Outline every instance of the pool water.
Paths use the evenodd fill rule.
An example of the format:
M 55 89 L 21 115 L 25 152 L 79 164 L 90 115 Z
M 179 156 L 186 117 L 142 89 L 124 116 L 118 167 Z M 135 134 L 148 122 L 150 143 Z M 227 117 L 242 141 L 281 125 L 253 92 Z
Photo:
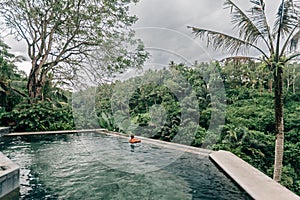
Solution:
M 108 200 L 112 199 L 117 200 L 140 200 L 147 199 L 160 200 L 211 199 L 238 200 L 251 198 L 219 170 L 209 159 L 207 154 L 195 154 L 143 142 L 134 146 L 127 144 L 129 139 L 99 134 L 76 134 L 72 135 L 46 136 L 34 136 L 18 138 L 0 138 L 0 149 L 3 153 L 20 166 L 21 170 L 20 184 L 20 199 L 45 199 L 49 200 L 60 199 Z

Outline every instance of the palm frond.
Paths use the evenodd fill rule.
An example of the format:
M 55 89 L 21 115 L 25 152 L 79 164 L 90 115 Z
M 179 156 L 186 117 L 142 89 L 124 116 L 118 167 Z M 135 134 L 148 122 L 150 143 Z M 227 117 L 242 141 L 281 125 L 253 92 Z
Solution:
M 252 6 L 250 10 L 248 10 L 248 12 L 251 16 L 251 21 L 252 19 L 254 24 L 255 22 L 256 27 L 259 29 L 262 34 L 267 35 L 269 30 L 268 29 L 268 24 L 266 20 L 265 8 L 265 4 L 263 0 L 250 0 L 250 1 L 252 4 Z
M 278 36 L 283 35 L 281 36 L 288 35 L 299 23 L 299 18 L 297 10 L 299 9 L 298 4 L 292 0 L 282 0 L 282 1 L 278 9 L 277 16 L 275 21 L 273 33 L 278 37 Z
M 250 18 L 255 25 L 258 29 L 264 36 L 268 38 L 269 46 L 270 51 L 271 49 L 271 53 L 274 52 L 274 48 L 272 36 L 269 25 L 267 21 L 267 19 L 265 11 L 265 5 L 264 0 L 250 0 L 251 4 L 252 2 L 252 6 L 251 9 L 247 12 L 251 14 L 251 16 Z
M 247 62 L 256 60 L 261 61 L 263 61 L 263 59 L 255 57 L 247 56 L 231 56 L 224 58 L 221 60 L 220 61 L 220 62 L 224 62 L 226 63 L 231 61 L 236 62 Z
M 222 49 L 228 51 L 232 54 L 243 53 L 247 53 L 251 47 L 252 48 L 253 48 L 259 51 L 259 52 L 263 54 L 263 56 L 267 57 L 267 56 L 264 51 L 252 43 L 250 43 L 239 38 L 225 34 L 220 32 L 204 29 L 193 27 L 187 26 L 192 29 L 194 35 L 199 38 L 202 39 L 206 38 L 207 40 L 207 46 L 212 46 L 215 50 Z
M 294 52 L 293 54 L 288 57 L 285 61 L 285 63 L 289 62 L 289 61 L 293 60 L 298 57 L 300 57 L 300 52 Z
M 267 23 L 265 23 L 265 17 L 264 12 L 260 11 L 259 12 L 259 8 L 261 11 L 263 6 L 258 3 L 262 1 L 254 1 L 256 6 L 252 8 L 251 12 L 249 11 L 247 12 L 251 14 L 249 16 L 234 3 L 230 0 L 225 0 L 224 7 L 231 10 L 232 18 L 231 22 L 234 26 L 234 28 L 238 30 L 239 35 L 240 36 L 238 37 L 247 42 L 257 44 L 257 42 L 261 39 L 263 40 L 269 49 L 271 51 L 271 47 L 268 41 L 268 30 Z
M 300 40 L 300 31 L 298 28 L 297 32 L 293 31 L 297 29 L 297 27 L 295 27 L 295 28 L 290 34 L 288 38 L 287 38 L 285 43 L 282 49 L 282 55 L 284 51 L 285 53 L 285 48 L 288 47 L 288 51 L 291 52 L 296 51 L 298 48 Z

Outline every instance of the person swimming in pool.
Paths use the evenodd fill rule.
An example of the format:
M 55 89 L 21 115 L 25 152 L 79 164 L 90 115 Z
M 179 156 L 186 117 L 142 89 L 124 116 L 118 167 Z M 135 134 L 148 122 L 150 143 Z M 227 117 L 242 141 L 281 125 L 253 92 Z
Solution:
M 128 141 L 131 143 L 138 143 L 142 141 L 139 139 L 134 138 L 134 136 L 135 135 L 131 134 L 131 139 Z

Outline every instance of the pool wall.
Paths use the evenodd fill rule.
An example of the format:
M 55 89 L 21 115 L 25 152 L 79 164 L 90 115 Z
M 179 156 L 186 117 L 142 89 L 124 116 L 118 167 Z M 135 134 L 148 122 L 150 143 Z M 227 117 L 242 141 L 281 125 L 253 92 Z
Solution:
M 15 191 L 20 187 L 19 182 L 19 175 L 20 173 L 19 166 L 14 163 L 0 152 L 0 199 L 14 199 L 11 197 L 11 193 L 16 193 L 18 196 L 19 194 Z M 6 196 L 10 196 L 9 198 Z
M 0 152 L 0 198 L 1 200 L 5 200 L 18 199 L 19 195 L 19 186 L 20 188 L 19 181 L 19 175 L 20 173 L 19 166 L 14 163 Z M 9 133 L 9 127 L 0 127 L 0 137 L 4 135 Z
M 8 134 L 10 129 L 9 127 L 0 127 L 0 137 L 4 135 L 4 134 Z

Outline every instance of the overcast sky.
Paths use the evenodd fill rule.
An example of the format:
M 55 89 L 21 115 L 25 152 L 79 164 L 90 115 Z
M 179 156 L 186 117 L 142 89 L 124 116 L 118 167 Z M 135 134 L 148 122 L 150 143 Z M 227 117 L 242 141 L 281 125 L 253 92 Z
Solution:
M 137 15 L 139 19 L 135 26 L 137 29 L 137 35 L 142 38 L 146 46 L 152 46 L 174 52 L 182 58 L 183 57 L 192 62 L 195 60 L 207 61 L 224 58 L 226 54 L 225 52 L 217 52 L 207 48 L 206 44 L 193 36 L 191 30 L 187 29 L 187 25 L 215 30 L 226 33 L 233 34 L 232 27 L 230 23 L 230 10 L 224 9 L 223 0 L 141 0 L 138 4 L 132 7 L 132 12 Z M 272 0 L 266 1 L 267 6 L 266 8 L 271 22 L 275 15 L 275 10 L 277 10 L 280 0 Z M 245 9 L 249 9 L 249 1 L 243 0 L 237 0 L 236 3 Z M 157 51 L 155 53 L 159 54 Z
M 187 61 L 192 62 L 195 60 L 208 61 L 213 59 L 213 57 L 220 57 L 216 51 L 212 56 L 212 52 L 207 49 L 203 42 L 193 36 L 191 30 L 187 29 L 187 25 L 211 28 L 222 31 L 231 31 L 228 12 L 224 12 L 223 8 L 223 1 L 219 0 L 141 0 L 138 4 L 132 7 L 132 13 L 136 14 L 139 19 L 135 26 L 137 36 L 141 38 L 152 55 L 151 62 L 163 64 L 167 64 L 170 60 L 174 60 L 178 62 L 182 62 Z
M 147 49 L 152 55 L 150 62 L 165 65 L 171 60 L 182 62 L 186 61 L 191 63 L 196 60 L 203 61 L 208 61 L 216 59 L 220 59 L 225 56 L 225 52 L 218 52 L 208 49 L 205 44 L 191 34 L 191 30 L 186 28 L 188 25 L 216 30 L 227 33 L 232 33 L 232 27 L 230 24 L 229 10 L 223 10 L 223 0 L 140 0 L 140 2 L 131 7 L 131 12 L 140 18 L 134 26 L 137 36 L 143 40 Z M 26 54 L 26 46 L 24 42 L 22 43 L 10 39 L 5 41 L 12 47 L 12 51 L 17 55 Z M 280 0 L 266 0 L 268 12 L 271 13 L 270 18 L 274 16 L 274 11 L 277 10 Z M 246 9 L 250 1 L 242 0 L 236 0 L 237 4 Z M 23 67 L 31 63 L 24 63 L 22 69 L 26 69 L 28 73 L 28 69 Z

